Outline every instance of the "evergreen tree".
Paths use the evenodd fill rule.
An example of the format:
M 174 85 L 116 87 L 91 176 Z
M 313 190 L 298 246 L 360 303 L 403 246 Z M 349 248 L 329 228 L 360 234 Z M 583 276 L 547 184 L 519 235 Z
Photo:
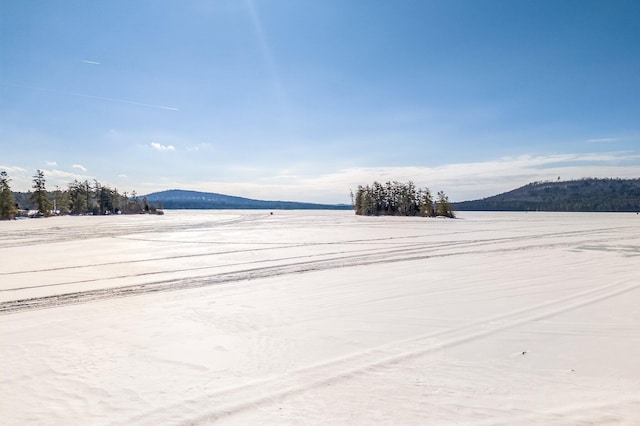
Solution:
M 17 209 L 15 203 L 15 199 L 9 185 L 10 180 L 6 171 L 0 171 L 0 219 L 13 219 L 17 213 Z
M 114 211 L 114 193 L 112 189 L 105 185 L 99 187 L 97 198 L 98 199 L 99 211 L 100 214 L 109 214 Z
M 65 191 L 60 191 L 58 202 L 57 209 L 61 215 L 65 215 L 70 213 L 70 191 L 68 190 L 63 190 Z
M 38 169 L 36 173 L 33 177 L 33 183 L 32 187 L 34 191 L 31 196 L 30 200 L 37 206 L 38 212 L 41 215 L 46 217 L 50 216 L 51 204 L 48 198 L 46 188 L 45 186 L 46 182 L 43 171 Z
M 58 214 L 57 212 L 60 207 L 60 204 L 61 192 L 59 189 L 58 185 L 56 185 L 56 189 L 53 192 L 53 204 L 52 209 L 53 207 L 54 214 Z
M 428 188 L 418 189 L 411 180 L 405 184 L 397 181 L 388 182 L 384 186 L 375 181 L 372 186 L 358 186 L 353 205 L 357 215 L 390 215 L 413 216 L 419 215 L 429 217 L 438 215 L 450 217 L 454 217 L 448 198 L 441 190 L 438 194 L 438 207 L 436 211 L 431 193 Z
M 83 184 L 84 186 L 84 193 L 86 201 L 86 212 L 88 213 L 92 213 L 91 191 L 91 188 L 89 183 L 86 179 Z
M 83 214 L 87 212 L 87 207 L 86 200 L 87 202 L 86 189 L 84 183 L 74 180 L 75 181 L 69 184 L 69 208 L 72 214 L 77 214 L 75 215 Z
M 132 213 L 138 213 L 142 212 L 142 206 L 140 205 L 139 198 L 137 193 L 134 189 L 131 194 L 131 200 L 129 204 L 129 212 Z
M 114 188 L 112 195 L 113 211 L 118 214 L 122 212 L 121 205 L 122 205 L 121 201 L 121 196 L 119 193 L 117 188 Z
M 433 199 L 431 193 L 427 187 L 419 192 L 419 203 L 420 213 L 422 216 L 431 217 L 435 216 L 435 211 L 433 203 Z
M 451 209 L 451 206 L 448 198 L 443 191 L 439 191 L 437 195 L 438 197 L 438 205 L 437 216 L 443 216 L 452 218 L 456 216 Z
M 384 195 L 387 200 L 387 214 L 391 215 L 396 214 L 398 208 L 396 199 L 395 192 L 396 185 L 395 185 L 388 180 L 385 184 L 385 188 Z
M 101 187 L 100 183 L 94 178 L 94 183 L 93 190 L 87 180 L 88 211 L 92 214 L 95 215 L 101 214 L 101 208 L 99 202 Z

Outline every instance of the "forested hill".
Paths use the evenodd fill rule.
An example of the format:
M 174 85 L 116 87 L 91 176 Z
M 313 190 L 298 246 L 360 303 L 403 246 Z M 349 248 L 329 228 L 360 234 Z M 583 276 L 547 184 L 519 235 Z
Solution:
M 216 193 L 211 193 L 183 190 L 167 190 L 146 195 L 148 202 L 155 204 L 161 203 L 162 207 L 166 209 L 309 209 L 322 209 L 326 210 L 351 209 L 350 205 L 338 205 L 283 201 L 265 201 L 225 195 Z
M 494 211 L 563 211 L 586 212 L 640 212 L 640 179 L 589 179 L 552 182 L 535 182 L 511 191 L 479 200 L 461 202 L 453 204 L 455 210 Z

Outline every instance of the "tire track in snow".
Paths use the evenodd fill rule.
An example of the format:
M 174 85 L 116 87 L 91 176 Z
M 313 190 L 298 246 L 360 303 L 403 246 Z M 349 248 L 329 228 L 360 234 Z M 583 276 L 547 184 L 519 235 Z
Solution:
M 82 227 L 75 227 L 71 225 L 43 228 L 35 230 L 38 234 L 34 234 L 34 230 L 28 231 L 21 229 L 14 230 L 8 229 L 0 231 L 0 238 L 3 242 L 3 247 L 17 247 L 41 244 L 52 244 L 70 241 L 110 237 L 127 236 L 133 234 L 142 234 L 149 233 L 158 234 L 170 232 L 177 232 L 195 230 L 208 230 L 247 222 L 256 222 L 264 217 L 257 215 L 242 215 L 229 219 L 218 220 L 208 219 L 199 219 L 194 221 L 184 222 L 176 218 L 171 218 L 167 221 L 167 216 L 144 216 L 145 221 L 141 223 L 136 221 L 137 215 L 126 217 L 132 221 L 120 222 L 103 222 L 94 224 L 90 228 Z
M 579 241 L 541 243 L 524 246 L 488 249 L 484 248 L 456 252 L 457 246 L 452 247 L 453 251 L 442 253 L 433 253 L 432 247 L 417 244 L 418 248 L 411 250 L 405 248 L 371 253 L 371 250 L 364 250 L 364 254 L 354 254 L 346 256 L 342 253 L 338 256 L 316 260 L 305 260 L 298 262 L 245 269 L 217 274 L 176 279 L 161 280 L 139 284 L 65 293 L 46 296 L 0 302 L 0 315 L 35 309 L 51 308 L 71 304 L 85 303 L 100 300 L 133 296 L 166 291 L 173 291 L 233 283 L 241 281 L 349 267 L 377 264 L 405 262 L 471 254 L 502 253 L 524 250 L 566 247 L 574 247 Z M 471 247 L 486 246 L 486 239 L 471 243 L 464 243 Z M 168 273 L 166 271 L 154 272 L 135 275 L 140 276 Z M 218 265 L 211 267 L 203 267 L 204 269 L 225 267 L 230 265 Z M 515 237 L 504 242 L 511 242 L 523 237 Z M 312 255 L 302 255 L 301 259 L 309 259 Z M 96 280 L 84 280 L 79 283 L 91 282 Z M 612 238 L 608 240 L 620 241 L 620 238 Z M 123 278 L 133 278 L 129 274 Z M 24 289 L 37 288 L 36 285 Z M 185 271 L 196 270 L 195 268 L 190 268 Z M 73 283 L 64 283 L 60 285 L 70 285 Z M 274 260 L 266 260 L 263 262 L 271 262 Z M 264 261 L 254 261 L 260 264 Z
M 277 262 L 330 256 L 361 252 L 371 255 L 371 250 L 355 250 L 353 251 L 328 252 L 311 255 L 305 255 L 266 259 L 244 262 L 231 263 L 208 266 L 192 267 L 181 269 L 173 269 L 112 276 L 106 280 L 115 280 L 133 278 L 145 276 L 158 275 L 212 269 L 218 269 L 231 267 L 252 265 Z M 45 272 L 60 270 L 82 268 L 90 268 L 98 266 L 144 262 L 184 258 L 190 258 L 204 256 L 213 256 L 223 254 L 232 254 L 244 252 L 254 252 L 262 249 L 255 250 L 242 250 L 227 252 L 222 252 L 211 254 L 186 255 L 182 256 L 173 256 L 169 258 L 155 259 L 150 259 L 135 261 L 116 262 L 86 266 L 79 266 L 72 268 L 51 268 Z M 105 281 L 104 277 L 52 284 L 47 284 L 1 289 L 0 292 L 5 292 L 16 291 L 47 287 L 62 286 L 91 283 L 92 282 Z M 301 246 L 297 245 L 295 246 L 288 246 L 285 248 L 295 248 Z M 404 248 L 408 249 L 416 245 L 412 245 Z M 341 255 L 340 259 L 346 258 Z M 382 253 L 389 253 L 387 250 Z M 394 254 L 397 250 L 392 251 Z
M 133 260 L 76 265 L 7 272 L 0 272 L 0 276 L 6 276 L 33 273 L 96 267 L 101 266 L 124 265 L 129 264 L 188 258 L 216 256 L 224 254 L 245 253 L 301 247 L 341 245 L 347 244 L 351 245 L 362 244 L 404 244 L 398 240 L 428 238 L 432 236 L 421 234 L 398 237 L 389 237 L 369 239 L 359 239 L 342 241 L 320 242 L 290 243 L 240 242 L 229 242 L 209 241 L 205 242 L 197 241 L 183 241 L 137 238 L 128 236 L 112 235 L 108 237 L 151 242 L 164 242 L 194 244 L 221 244 L 228 245 L 235 244 L 258 245 L 268 245 L 268 247 L 263 247 L 205 253 L 168 256 Z M 626 226 L 617 228 L 605 228 L 565 232 L 559 232 L 521 236 L 455 241 L 445 241 L 434 243 L 414 243 L 420 245 L 426 249 L 439 247 L 454 248 L 459 246 L 535 240 L 542 238 L 549 238 L 590 235 L 626 229 Z M 587 243 L 599 242 L 620 241 L 620 237 L 604 239 L 590 240 Z M 465 231 L 446 234 L 451 236 L 458 233 L 469 234 Z M 185 229 L 171 229 L 165 232 L 181 231 Z M 145 233 L 150 231 L 141 231 L 136 234 Z M 195 228 L 201 230 L 204 228 Z
M 0 272 L 0 276 L 18 275 L 22 274 L 46 272 L 87 268 L 103 266 L 117 266 L 130 264 L 189 258 L 208 257 L 228 254 L 245 253 L 250 253 L 264 251 L 316 246 L 350 244 L 376 244 L 371 241 L 377 241 L 395 239 L 400 239 L 397 237 L 391 237 L 372 240 L 356 240 L 344 242 L 325 242 L 303 243 L 294 243 L 282 245 L 282 243 L 239 243 L 227 242 L 223 243 L 217 242 L 204 242 L 211 245 L 220 244 L 268 245 L 268 247 L 253 248 L 202 253 L 166 256 L 143 259 L 88 264 L 64 266 L 20 271 L 4 272 Z M 430 247 L 451 246 L 450 243 L 443 242 L 430 244 L 418 243 L 411 244 L 423 246 L 428 245 Z M 406 243 L 398 242 L 392 245 L 396 247 Z M 159 240 L 149 240 L 142 241 L 157 242 Z M 417 237 L 401 237 L 404 238 L 419 238 Z M 184 242 L 191 244 L 193 242 Z M 385 246 L 390 245 L 387 242 Z
M 362 240 L 352 240 L 337 242 L 323 242 L 301 243 L 276 246 L 193 254 L 176 255 L 143 259 L 64 266 L 22 271 L 0 272 L 0 276 L 6 276 L 66 270 L 82 269 L 106 266 L 122 266 L 131 264 L 202 257 L 209 257 L 228 254 L 247 253 L 303 247 L 340 245 L 347 244 L 376 244 L 372 242 L 405 239 L 425 238 L 420 234 L 420 236 L 392 237 Z M 386 252 L 390 254 L 401 252 L 407 254 L 413 253 L 408 249 L 417 248 L 414 252 L 418 252 L 440 248 L 453 249 L 463 247 L 511 242 L 517 242 L 542 238 L 583 235 L 592 235 L 594 231 L 576 231 L 576 233 L 557 233 L 529 236 L 506 237 L 482 240 L 468 240 L 449 242 L 404 244 L 400 242 L 394 243 L 394 249 Z M 306 257 L 315 257 L 343 253 L 376 252 L 384 249 L 377 248 L 323 253 L 311 255 L 269 259 L 252 262 L 238 263 L 208 267 L 190 268 L 194 270 L 212 268 L 217 268 L 223 266 L 236 266 L 255 263 L 296 259 Z M 5 289 L 0 289 L 0 292 L 52 286 L 77 284 L 105 280 L 104 278 L 54 284 L 47 284 Z M 174 272 L 183 272 L 191 269 L 155 271 L 146 273 L 114 276 L 107 279 L 123 279 L 123 278 Z M 590 239 L 590 243 L 599 242 L 621 241 L 620 237 L 612 238 Z M 573 242 L 569 245 L 582 244 L 579 242 Z M 244 243 L 259 245 L 264 243 Z M 636 239 L 631 236 L 627 239 Z

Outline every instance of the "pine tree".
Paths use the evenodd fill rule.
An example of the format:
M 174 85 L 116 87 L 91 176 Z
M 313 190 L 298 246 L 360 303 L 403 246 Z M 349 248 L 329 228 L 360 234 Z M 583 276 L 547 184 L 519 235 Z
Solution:
M 355 195 L 354 206 L 357 215 L 389 215 L 412 216 L 420 215 L 428 217 L 439 216 L 455 217 L 447 196 L 441 190 L 438 194 L 437 211 L 434 207 L 433 198 L 428 188 L 418 189 L 411 180 L 405 184 L 397 181 L 387 181 L 384 186 L 375 181 L 372 186 L 359 186 Z
M 47 217 L 50 215 L 51 205 L 50 201 L 48 200 L 46 188 L 45 186 L 46 182 L 43 171 L 38 169 L 36 173 L 33 177 L 33 183 L 32 187 L 35 191 L 31 194 L 30 201 L 36 205 L 38 210 L 39 215 Z
M 131 194 L 131 201 L 129 205 L 129 209 L 130 213 L 138 213 L 142 212 L 142 206 L 140 205 L 139 198 L 137 193 L 134 189 Z
M 427 217 L 431 217 L 435 216 L 435 212 L 433 204 L 433 199 L 431 193 L 427 187 L 419 192 L 419 206 L 420 214 Z
M 114 191 L 109 187 L 105 185 L 99 185 L 96 179 L 96 193 L 97 201 L 99 208 L 99 214 L 109 214 L 114 211 Z
M 74 180 L 75 181 L 69 184 L 69 206 L 71 213 L 77 215 L 86 213 L 87 209 L 86 198 L 86 190 L 85 185 L 81 182 Z
M 438 216 L 443 216 L 452 218 L 456 216 L 451 209 L 451 206 L 448 198 L 443 191 L 439 191 L 437 195 L 438 195 L 438 213 L 437 211 Z
M 9 185 L 10 180 L 6 171 L 0 171 L 0 219 L 13 219 L 17 213 L 17 209 L 15 203 L 15 199 Z
M 113 209 L 114 213 L 119 214 L 122 212 L 121 209 L 121 196 L 119 193 L 117 188 L 114 188 L 113 192 L 112 193 L 112 199 Z

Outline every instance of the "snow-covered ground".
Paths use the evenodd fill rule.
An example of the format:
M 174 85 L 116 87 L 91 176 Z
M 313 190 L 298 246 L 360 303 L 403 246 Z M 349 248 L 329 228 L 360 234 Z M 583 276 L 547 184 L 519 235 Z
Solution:
M 67 217 L 0 222 L 0 424 L 113 424 L 371 425 L 488 424 L 521 425 L 640 424 L 640 217 L 635 214 L 499 213 L 459 212 L 459 220 L 354 216 L 352 212 L 274 211 L 167 211 L 164 216 Z

